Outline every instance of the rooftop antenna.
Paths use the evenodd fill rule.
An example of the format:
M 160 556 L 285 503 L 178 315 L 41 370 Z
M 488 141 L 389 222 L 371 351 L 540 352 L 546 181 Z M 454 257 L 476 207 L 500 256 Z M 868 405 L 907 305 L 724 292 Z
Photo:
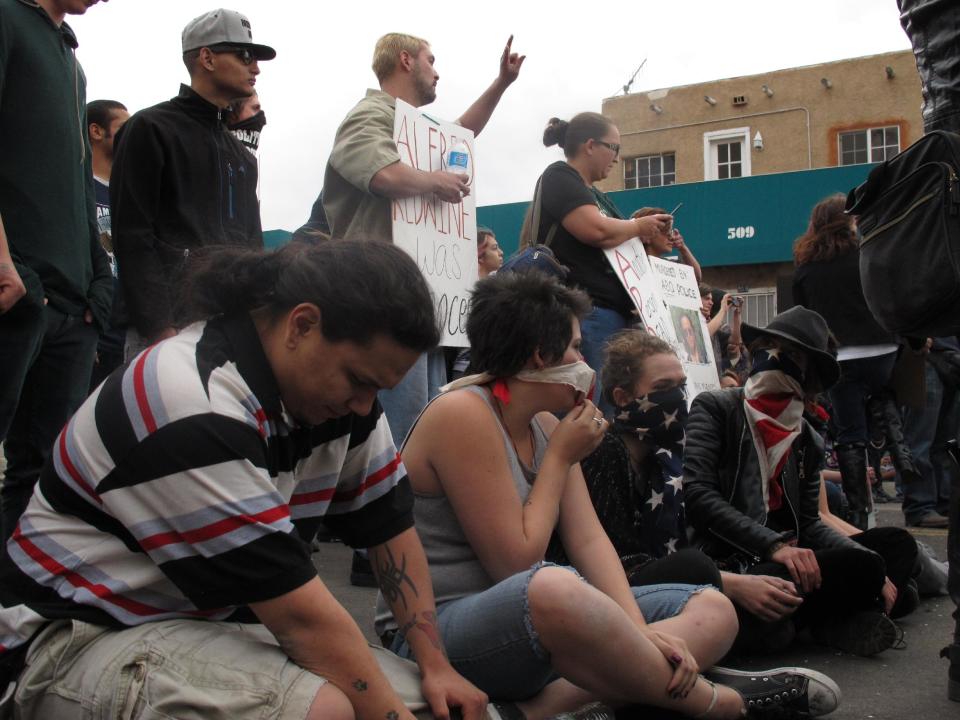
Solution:
M 646 63 L 648 58 L 644 58 L 644 59 L 633 74 L 630 79 L 622 88 L 624 95 L 629 94 L 629 91 L 637 76 Z

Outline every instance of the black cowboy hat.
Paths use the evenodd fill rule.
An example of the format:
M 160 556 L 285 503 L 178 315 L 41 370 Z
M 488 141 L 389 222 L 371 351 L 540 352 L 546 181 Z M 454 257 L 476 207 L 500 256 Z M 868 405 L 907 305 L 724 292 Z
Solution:
M 784 312 L 779 314 L 764 328 L 757 327 L 744 323 L 741 328 L 741 336 L 748 346 L 759 337 L 768 336 L 789 341 L 806 352 L 816 371 L 822 390 L 826 390 L 838 381 L 840 374 L 840 367 L 836 357 L 836 342 L 825 320 L 820 314 L 801 306 L 795 306 Z

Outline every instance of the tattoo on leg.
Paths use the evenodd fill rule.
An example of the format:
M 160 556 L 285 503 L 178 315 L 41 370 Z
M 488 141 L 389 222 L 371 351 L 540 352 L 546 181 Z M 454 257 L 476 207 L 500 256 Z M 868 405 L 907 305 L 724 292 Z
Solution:
M 360 692 L 365 692 L 368 688 L 367 682 L 361 679 L 356 679 L 352 684 L 355 689 Z
M 389 546 L 384 546 L 384 553 L 376 552 L 376 564 L 377 576 L 380 588 L 384 596 L 391 605 L 399 599 L 406 610 L 408 605 L 406 596 L 403 587 L 404 583 L 408 584 L 414 595 L 418 597 L 418 591 L 412 580 L 406 573 L 406 555 L 401 555 L 401 564 L 398 566 Z

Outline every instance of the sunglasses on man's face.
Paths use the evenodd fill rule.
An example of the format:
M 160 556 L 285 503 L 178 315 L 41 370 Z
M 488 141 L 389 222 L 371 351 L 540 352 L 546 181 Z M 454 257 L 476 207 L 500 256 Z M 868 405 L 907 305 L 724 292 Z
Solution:
M 249 49 L 245 48 L 224 48 L 226 49 L 214 50 L 215 54 L 233 54 L 240 60 L 243 65 L 248 66 L 254 62 L 257 59 Z

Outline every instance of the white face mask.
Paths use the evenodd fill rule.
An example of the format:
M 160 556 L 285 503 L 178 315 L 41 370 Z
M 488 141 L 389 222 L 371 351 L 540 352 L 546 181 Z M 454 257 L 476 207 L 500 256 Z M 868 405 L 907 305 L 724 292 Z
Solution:
M 583 360 L 568 364 L 535 370 L 523 370 L 516 374 L 516 379 L 527 382 L 534 382 L 556 384 L 565 384 L 588 397 L 592 392 L 596 377 L 595 371 Z
M 517 373 L 514 377 L 520 381 L 568 385 L 584 397 L 591 397 L 596 377 L 596 372 L 583 361 L 573 363 L 535 370 L 524 370 Z M 463 377 L 440 388 L 442 393 L 472 385 L 483 385 L 495 379 L 492 375 L 483 373 Z M 583 398 L 578 396 L 578 402 Z

